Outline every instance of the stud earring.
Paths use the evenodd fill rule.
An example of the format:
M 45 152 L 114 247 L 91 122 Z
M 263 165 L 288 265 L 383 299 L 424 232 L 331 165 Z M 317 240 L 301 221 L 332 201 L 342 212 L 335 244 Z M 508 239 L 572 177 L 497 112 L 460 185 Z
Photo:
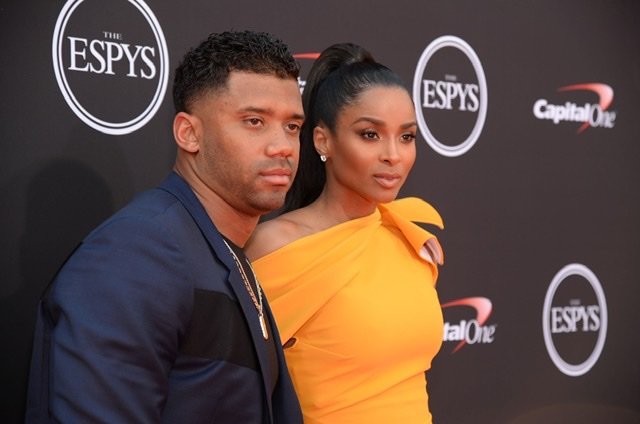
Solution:
M 320 155 L 320 159 L 322 162 L 326 162 L 327 158 L 326 155 Z

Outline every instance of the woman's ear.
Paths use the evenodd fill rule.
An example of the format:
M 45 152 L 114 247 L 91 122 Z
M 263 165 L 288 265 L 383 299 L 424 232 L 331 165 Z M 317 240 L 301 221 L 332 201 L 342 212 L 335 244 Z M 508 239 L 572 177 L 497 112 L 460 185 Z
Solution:
M 190 153 L 198 153 L 200 146 L 201 122 L 195 115 L 191 115 L 185 112 L 180 112 L 174 117 L 173 128 L 174 137 L 178 147 Z
M 325 127 L 321 126 L 315 126 L 313 133 L 313 138 L 315 149 L 319 155 L 326 157 L 330 157 L 330 135 L 328 131 Z

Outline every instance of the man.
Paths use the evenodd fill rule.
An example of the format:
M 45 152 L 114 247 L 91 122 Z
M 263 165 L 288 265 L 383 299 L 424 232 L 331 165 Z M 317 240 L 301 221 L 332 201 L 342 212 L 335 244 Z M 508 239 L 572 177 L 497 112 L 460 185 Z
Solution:
M 174 172 L 156 189 L 144 193 L 92 232 L 65 264 L 41 301 L 31 369 L 27 421 L 134 423 L 170 422 L 191 423 L 297 423 L 302 422 L 298 403 L 288 375 L 273 317 L 241 249 L 262 215 L 281 206 L 295 174 L 299 149 L 299 133 L 304 117 L 297 81 L 298 67 L 284 44 L 267 34 L 251 32 L 215 33 L 187 54 L 175 73 L 174 100 L 177 112 L 172 128 L 178 149 Z

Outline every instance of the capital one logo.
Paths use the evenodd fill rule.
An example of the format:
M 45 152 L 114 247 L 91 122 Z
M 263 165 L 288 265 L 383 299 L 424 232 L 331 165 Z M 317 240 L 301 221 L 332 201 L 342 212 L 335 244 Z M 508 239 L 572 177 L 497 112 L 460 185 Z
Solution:
M 594 83 L 576 84 L 560 87 L 557 92 L 583 92 L 592 93 L 596 95 L 598 99 L 598 103 L 587 103 L 581 104 L 571 101 L 567 101 L 562 104 L 554 104 L 549 100 L 542 98 L 537 100 L 534 104 L 533 109 L 533 113 L 536 118 L 542 120 L 549 120 L 556 124 L 563 122 L 573 122 L 582 123 L 577 130 L 578 135 L 590 127 L 595 128 L 614 128 L 617 112 L 609 110 L 614 97 L 614 91 L 609 85 L 602 83 Z
M 429 44 L 423 52 L 418 62 L 413 81 L 413 95 L 419 129 L 427 142 L 435 151 L 444 156 L 453 157 L 463 155 L 472 148 L 480 136 L 486 119 L 488 99 L 486 79 L 482 65 L 477 55 L 468 43 L 456 36 L 441 36 Z
M 298 83 L 301 95 L 302 94 L 306 85 L 306 77 L 313 62 L 302 62 L 301 70 L 298 79 Z M 320 56 L 320 53 L 314 52 L 309 53 L 301 53 L 293 54 L 293 57 L 298 60 L 304 59 L 314 61 Z
M 448 302 L 441 305 L 443 309 L 462 306 L 475 312 L 475 316 L 458 320 L 454 322 L 445 321 L 444 326 L 444 342 L 458 342 L 452 352 L 453 353 L 459 351 L 462 347 L 468 344 L 488 344 L 494 341 L 496 329 L 496 325 L 485 325 L 492 312 L 492 303 L 488 298 L 482 297 L 469 297 Z
M 542 321 L 545 344 L 549 355 L 553 362 L 560 371 L 569 376 L 579 376 L 588 372 L 596 363 L 603 349 L 606 338 L 608 320 L 606 300 L 601 284 L 593 272 L 582 264 L 573 263 L 563 267 L 554 277 L 547 291 L 544 303 Z
M 68 0 L 58 16 L 52 42 L 52 55 L 54 71 L 58 85 L 69 107 L 83 122 L 96 130 L 107 134 L 118 135 L 130 133 L 142 127 L 154 116 L 163 101 L 168 81 L 168 51 L 162 29 L 150 8 L 141 0 Z

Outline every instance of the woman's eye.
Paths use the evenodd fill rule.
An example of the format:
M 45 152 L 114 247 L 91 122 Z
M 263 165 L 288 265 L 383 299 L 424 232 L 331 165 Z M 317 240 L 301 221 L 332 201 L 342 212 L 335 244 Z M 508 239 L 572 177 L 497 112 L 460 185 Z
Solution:
M 377 132 L 376 132 L 372 130 L 366 130 L 361 133 L 361 135 L 362 137 L 368 140 L 375 140 L 379 138 Z
M 407 142 L 411 142 L 415 140 L 416 139 L 416 135 L 412 133 L 406 133 L 408 134 L 403 134 L 401 137 L 403 141 Z

